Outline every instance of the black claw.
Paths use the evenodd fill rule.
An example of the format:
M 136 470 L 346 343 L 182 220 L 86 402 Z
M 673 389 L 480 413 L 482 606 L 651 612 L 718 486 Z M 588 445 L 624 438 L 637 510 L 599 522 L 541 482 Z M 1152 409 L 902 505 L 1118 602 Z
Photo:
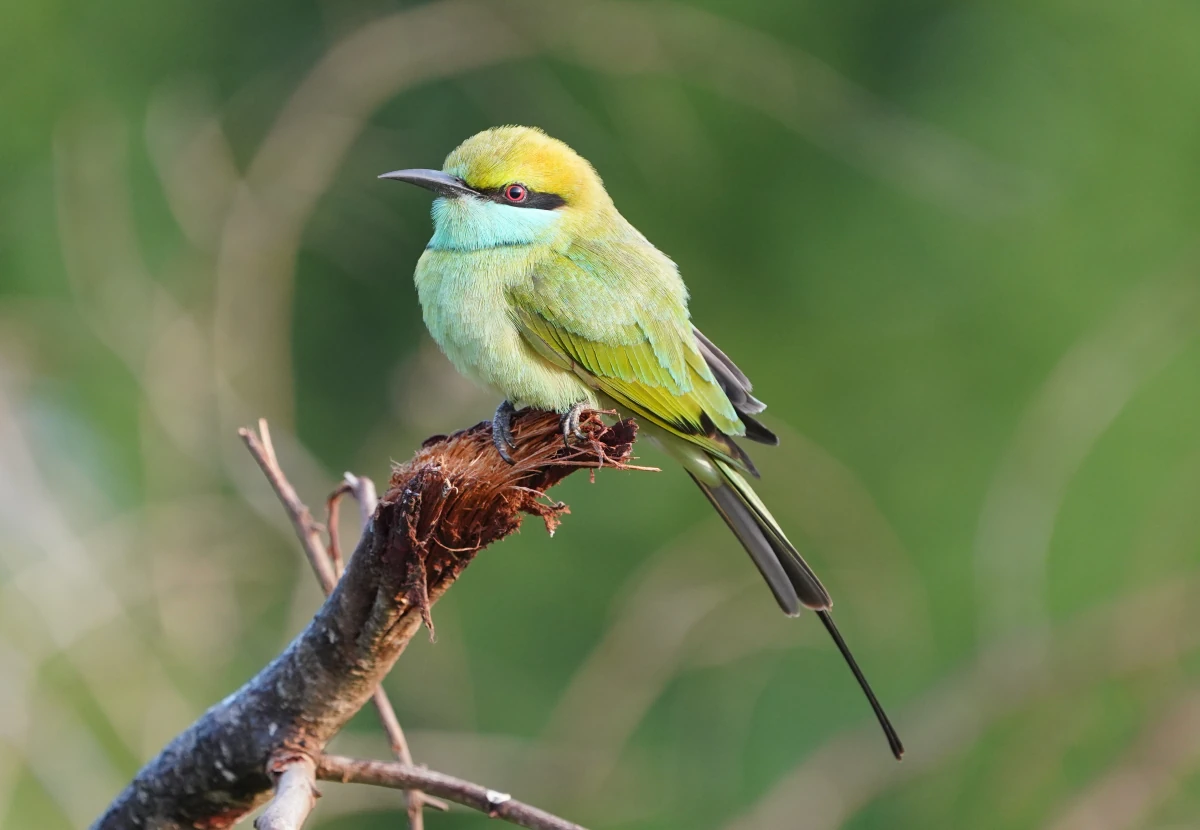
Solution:
M 501 437 L 504 443 L 510 448 L 515 449 L 516 445 L 515 439 L 512 430 L 512 425 L 511 420 L 512 416 L 511 412 L 512 408 L 510 404 L 509 408 L 510 412 L 506 416 L 501 423 Z
M 574 404 L 566 413 L 561 416 L 560 423 L 564 445 L 570 450 L 570 440 L 572 436 L 580 440 L 586 439 L 586 435 L 581 428 L 581 415 L 589 406 L 588 401 L 581 401 Z
M 500 457 L 509 464 L 515 464 L 515 459 L 509 454 L 509 449 L 515 449 L 516 445 L 512 430 L 512 419 L 516 409 L 510 401 L 504 400 L 497 409 L 492 420 L 492 441 Z
M 493 436 L 493 443 L 500 457 L 510 465 L 515 465 L 515 460 L 503 444 L 501 439 L 494 435 Z

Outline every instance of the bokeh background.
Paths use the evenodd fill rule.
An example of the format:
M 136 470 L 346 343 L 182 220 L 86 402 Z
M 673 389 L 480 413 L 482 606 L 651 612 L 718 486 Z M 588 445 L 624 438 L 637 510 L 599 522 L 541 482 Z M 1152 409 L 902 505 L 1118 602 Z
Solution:
M 0 767 L 0 824 L 7 828 L 83 828 L 161 744 L 273 657 L 311 616 L 320 596 L 279 509 L 234 432 L 260 415 L 270 419 L 283 464 L 307 502 L 317 507 L 347 469 L 381 480 L 426 437 L 485 419 L 497 402 L 455 375 L 422 328 L 410 274 L 429 233 L 429 195 L 374 178 L 396 167 L 433 166 L 472 132 L 501 123 L 537 124 L 593 160 L 625 215 L 682 266 L 697 323 L 752 375 L 783 446 L 757 451 L 763 493 L 837 598 L 839 620 L 910 748 L 896 765 L 852 680 L 815 619 L 783 619 L 744 555 L 682 473 L 578 475 L 558 491 L 574 511 L 552 540 L 536 524 L 483 554 L 435 611 L 437 644 L 419 639 L 387 682 L 419 762 L 496 787 L 596 828 L 657 828 L 1188 828 L 1200 826 L 1200 59 L 1200 6 L 1184 0 L 1011 3 L 859 0 L 711 2 L 205 2 L 7 0 L 0 29 Z M 384 829 L 403 821 L 399 793 L 327 785 L 311 827 Z M 339 751 L 386 758 L 387 748 L 369 710 L 335 744 Z M 482 828 L 488 819 L 463 812 L 429 817 L 430 828 Z

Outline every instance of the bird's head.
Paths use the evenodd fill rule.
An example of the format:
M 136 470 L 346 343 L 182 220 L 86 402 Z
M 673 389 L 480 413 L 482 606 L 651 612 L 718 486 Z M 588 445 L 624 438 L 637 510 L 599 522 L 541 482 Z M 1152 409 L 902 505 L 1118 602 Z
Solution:
M 535 128 L 508 126 L 486 130 L 467 139 L 447 156 L 442 170 L 412 169 L 395 171 L 379 177 L 417 184 L 438 194 L 433 209 L 435 231 L 429 247 L 467 250 L 548 242 L 611 208 L 611 203 L 593 166 L 566 145 Z

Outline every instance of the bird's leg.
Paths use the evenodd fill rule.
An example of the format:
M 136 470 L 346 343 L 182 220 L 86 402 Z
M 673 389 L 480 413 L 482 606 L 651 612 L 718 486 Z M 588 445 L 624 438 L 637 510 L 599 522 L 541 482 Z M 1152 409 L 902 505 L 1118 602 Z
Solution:
M 497 408 L 492 420 L 492 441 L 497 451 L 503 460 L 510 464 L 516 464 L 509 452 L 509 449 L 515 449 L 516 445 L 512 431 L 512 420 L 515 410 L 513 405 L 507 398 Z
M 581 440 L 587 437 L 581 428 L 581 415 L 590 405 L 588 401 L 582 400 L 572 405 L 568 411 L 561 416 L 560 423 L 564 444 L 569 450 L 571 436 Z

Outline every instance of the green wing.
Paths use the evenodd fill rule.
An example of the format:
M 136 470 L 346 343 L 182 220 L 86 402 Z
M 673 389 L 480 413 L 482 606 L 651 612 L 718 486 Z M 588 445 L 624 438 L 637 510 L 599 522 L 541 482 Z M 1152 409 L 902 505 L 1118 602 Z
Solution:
M 577 245 L 565 252 L 552 254 L 523 285 L 510 290 L 512 314 L 525 337 L 545 359 L 571 371 L 633 413 L 753 473 L 752 463 L 729 437 L 746 433 L 741 419 L 702 354 L 686 311 L 686 291 L 672 262 L 639 236 L 618 242 L 608 241 L 587 248 Z

